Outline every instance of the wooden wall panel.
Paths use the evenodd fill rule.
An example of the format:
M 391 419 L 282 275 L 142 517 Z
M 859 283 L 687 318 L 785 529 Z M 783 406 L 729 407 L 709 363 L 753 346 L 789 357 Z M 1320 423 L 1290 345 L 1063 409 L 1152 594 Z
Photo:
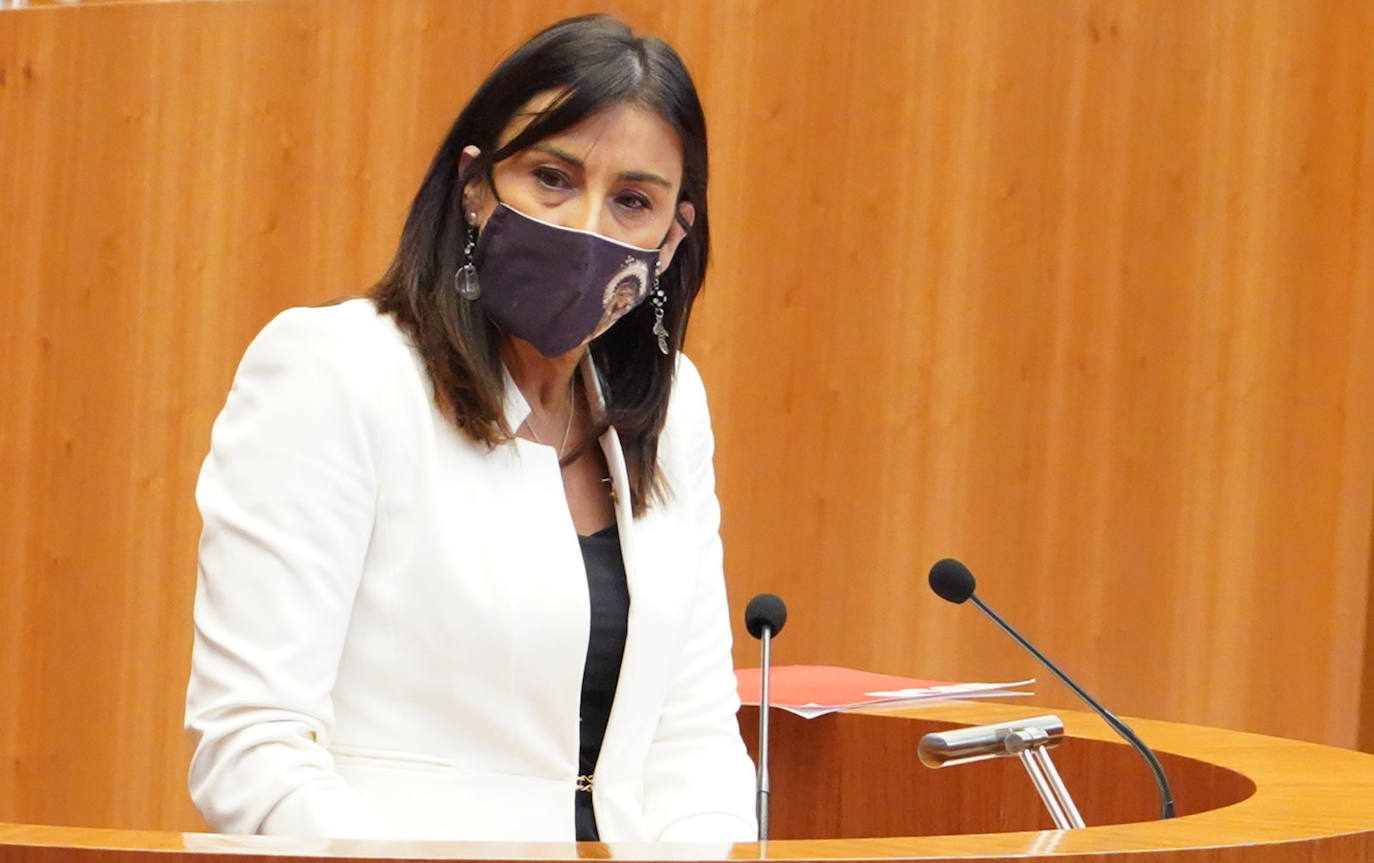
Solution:
M 808 21 L 771 6 L 749 25 L 780 36 L 736 60 L 729 75 L 751 82 L 739 135 L 749 143 L 716 174 L 727 195 L 717 288 L 746 287 L 710 308 L 700 332 L 719 421 L 730 558 L 744 585 L 769 584 L 794 601 L 795 624 L 776 648 L 782 660 L 835 660 L 897 672 L 983 677 L 1034 674 L 1034 667 L 972 611 L 932 603 L 923 576 L 936 557 L 962 555 L 985 579 L 986 597 L 1121 710 L 1353 743 L 1367 590 L 1371 461 L 1371 279 L 1366 225 L 1371 204 L 1369 8 L 1355 4 L 911 4 L 864 4 Z M 1058 685 L 1041 686 L 1048 702 L 1072 700 Z
M 939 556 L 963 556 L 982 578 L 984 596 L 1119 711 L 1354 745 L 1365 677 L 1374 480 L 1374 11 L 1360 0 L 1010 3 L 975 0 L 621 2 L 607 5 L 678 45 L 695 71 L 712 127 L 715 264 L 690 343 L 712 392 L 732 599 L 737 609 L 758 589 L 781 592 L 793 610 L 776 658 L 930 676 L 1019 678 L 1035 669 L 970 609 L 938 604 L 923 586 L 926 567 Z M 191 493 L 212 422 L 246 342 L 278 309 L 363 290 L 385 267 L 411 194 L 451 116 L 492 63 L 534 29 L 587 3 L 287 0 L 275 2 L 124 4 L 0 12 L 0 288 L 8 314 L 0 356 L 0 820 L 134 827 L 193 827 L 180 726 L 198 522 Z M 1040 701 L 1068 704 L 1067 692 L 1042 683 Z M 737 659 L 753 664 L 753 645 L 741 631 Z

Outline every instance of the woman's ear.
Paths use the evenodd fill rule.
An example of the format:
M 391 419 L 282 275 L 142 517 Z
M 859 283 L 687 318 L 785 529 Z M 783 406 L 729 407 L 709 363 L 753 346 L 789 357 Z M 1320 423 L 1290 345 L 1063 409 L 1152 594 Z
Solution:
M 462 191 L 462 201 L 465 220 L 470 224 L 479 224 L 484 223 L 491 207 L 491 197 L 487 179 L 483 176 L 471 176 L 464 185 Z M 473 145 L 463 147 L 460 156 L 458 170 L 458 177 L 468 176 L 481 153 L 480 149 Z
M 687 229 L 694 223 L 695 215 L 695 209 L 691 202 L 684 201 L 679 204 L 676 216 L 660 249 L 658 271 L 662 272 L 667 270 L 680 243 L 686 237 Z

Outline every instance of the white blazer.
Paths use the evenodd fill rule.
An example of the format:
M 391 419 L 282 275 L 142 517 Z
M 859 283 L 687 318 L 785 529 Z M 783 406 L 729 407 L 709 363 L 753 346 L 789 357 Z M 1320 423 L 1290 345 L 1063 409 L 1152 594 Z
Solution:
M 366 299 L 323 308 L 289 310 L 270 323 L 247 349 L 214 432 L 196 492 L 203 519 L 186 724 L 196 746 L 188 775 L 192 797 L 214 830 L 341 838 L 571 841 L 579 745 L 578 712 L 589 628 L 588 584 L 553 449 L 522 440 L 491 449 L 470 442 L 436 411 L 426 370 L 406 337 Z M 593 804 L 602 840 L 753 840 L 753 767 L 740 740 L 706 398 L 699 375 L 686 358 L 680 361 L 658 456 L 673 496 L 634 520 L 620 440 L 612 429 L 599 440 L 611 473 L 631 601 L 624 661 L 594 781 Z M 507 375 L 505 413 L 511 429 L 523 423 L 529 407 Z M 580 372 L 599 403 L 597 376 L 588 360 Z

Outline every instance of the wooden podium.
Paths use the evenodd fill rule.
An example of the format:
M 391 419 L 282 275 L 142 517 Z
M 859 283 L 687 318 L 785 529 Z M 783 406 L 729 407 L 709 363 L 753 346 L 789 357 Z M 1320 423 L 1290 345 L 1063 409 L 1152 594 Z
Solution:
M 1046 712 L 1026 705 L 957 703 L 884 713 L 850 713 L 805 720 L 781 712 L 774 714 L 772 842 L 761 845 L 539 844 L 337 841 L 0 824 L 0 863 L 55 863 L 59 861 L 154 863 L 348 858 L 362 860 L 453 859 L 528 861 L 596 859 L 697 861 L 730 859 L 811 860 L 1002 860 L 1048 858 L 1067 861 L 1146 860 L 1150 863 L 1258 861 L 1265 863 L 1374 862 L 1374 755 L 1246 733 L 1156 721 L 1132 720 L 1133 727 L 1157 750 L 1174 786 L 1180 817 L 1167 822 L 1154 820 L 1159 807 L 1152 778 L 1138 756 L 1091 714 L 1055 710 L 1066 722 L 1066 737 L 1053 756 L 1089 827 L 1078 831 L 1054 831 L 1020 763 L 1008 758 L 933 771 L 919 765 L 916 743 L 926 731 L 999 721 Z M 748 740 L 756 726 L 757 711 L 746 708 L 740 718 Z

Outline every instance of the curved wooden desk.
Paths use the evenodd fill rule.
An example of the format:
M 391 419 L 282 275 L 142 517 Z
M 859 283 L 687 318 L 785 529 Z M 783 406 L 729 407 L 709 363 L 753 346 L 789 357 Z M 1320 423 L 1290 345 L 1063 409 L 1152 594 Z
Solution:
M 1181 817 L 1168 822 L 1152 821 L 1158 805 L 1151 777 L 1137 756 L 1092 715 L 1061 710 L 1069 737 L 1053 755 L 1090 828 L 1064 832 L 1047 829 L 1049 821 L 1018 763 L 1008 759 L 930 772 L 915 758 L 915 742 L 927 731 L 1046 712 L 1026 705 L 963 703 L 897 712 L 837 715 L 807 722 L 782 713 L 775 718 L 772 815 L 775 839 L 767 845 L 534 844 L 341 842 L 0 824 L 0 863 L 46 863 L 69 860 L 114 863 L 245 861 L 269 856 L 293 860 L 346 857 L 374 860 L 450 858 L 511 861 L 596 859 L 681 861 L 733 859 L 814 860 L 1003 860 L 1043 857 L 1072 861 L 1098 861 L 1147 852 L 1156 863 L 1335 861 L 1374 861 L 1374 755 L 1245 733 L 1156 721 L 1130 721 L 1157 750 L 1174 786 Z M 747 737 L 757 720 L 755 711 L 740 714 Z

